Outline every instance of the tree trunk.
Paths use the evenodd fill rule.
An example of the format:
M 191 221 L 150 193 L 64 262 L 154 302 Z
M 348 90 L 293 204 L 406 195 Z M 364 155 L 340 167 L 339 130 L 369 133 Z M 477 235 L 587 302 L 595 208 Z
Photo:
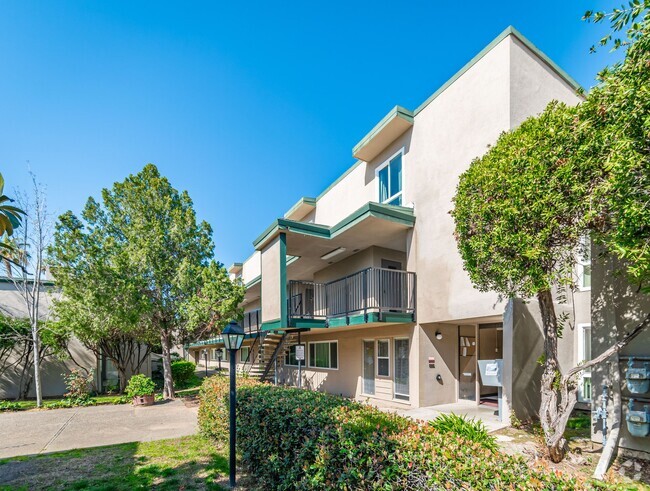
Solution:
M 167 330 L 163 330 L 161 334 L 162 355 L 163 367 L 163 379 L 164 377 L 163 395 L 164 399 L 174 399 L 175 396 L 173 384 L 173 380 L 171 368 L 171 335 Z
M 563 383 L 558 360 L 558 328 L 551 290 L 543 290 L 537 294 L 541 314 L 544 334 L 544 369 L 541 381 L 541 401 L 539 414 L 541 426 L 544 433 L 545 442 L 550 459 L 554 462 L 560 462 L 565 456 L 567 443 L 564 437 L 564 431 L 575 401 L 575 391 L 573 391 L 573 404 L 571 404 L 571 395 L 570 386 Z
M 126 388 L 127 384 L 127 374 L 126 370 L 122 367 L 118 365 L 117 367 L 118 373 L 119 394 L 123 394 Z
M 37 408 L 42 406 L 42 392 L 40 370 L 40 338 L 38 328 L 37 321 L 32 321 L 32 341 L 34 357 L 33 360 L 34 377 L 33 377 L 35 389 Z

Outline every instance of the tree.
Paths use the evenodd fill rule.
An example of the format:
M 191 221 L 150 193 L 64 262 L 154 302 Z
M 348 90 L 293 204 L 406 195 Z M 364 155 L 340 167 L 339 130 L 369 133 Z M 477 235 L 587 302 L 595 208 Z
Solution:
M 591 185 L 597 177 L 598 171 L 589 159 L 571 158 L 577 153 L 586 153 L 577 138 L 576 108 L 553 102 L 540 116 L 528 119 L 517 129 L 501 135 L 497 142 L 484 156 L 473 161 L 469 169 L 461 176 L 454 202 L 455 231 L 460 253 L 473 284 L 482 291 L 495 291 L 507 297 L 537 298 L 542 318 L 544 342 L 540 419 L 550 457 L 557 462 L 563 458 L 565 450 L 564 429 L 576 400 L 576 384 L 574 378 L 563 378 L 558 359 L 558 338 L 562 335 L 563 321 L 556 316 L 553 294 L 572 285 L 574 268 L 581 237 L 587 233 L 590 217 Z
M 243 297 L 243 287 L 229 280 L 224 268 L 213 259 L 212 229 L 205 221 L 198 224 L 188 192 L 177 192 L 153 164 L 147 164 L 141 172 L 102 191 L 102 203 L 89 199 L 79 220 L 70 211 L 59 219 L 52 251 L 52 271 L 62 287 L 64 298 L 70 299 L 89 313 L 99 312 L 98 318 L 88 322 L 88 316 L 81 322 L 72 322 L 76 325 L 82 324 L 85 329 L 95 330 L 104 322 L 110 322 L 112 327 L 139 340 L 152 343 L 156 338 L 162 346 L 164 379 L 164 398 L 174 398 L 171 370 L 171 350 L 173 345 L 202 335 L 209 330 L 217 331 L 238 313 L 237 307 Z
M 13 261 L 14 245 L 9 239 L 13 234 L 15 229 L 19 227 L 25 212 L 21 209 L 10 204 L 15 201 L 4 194 L 4 178 L 0 172 L 0 239 L 0 258 L 6 265 L 9 276 L 11 273 L 10 265 Z
M 19 243 L 23 246 L 20 255 L 22 261 L 18 265 L 18 274 L 11 276 L 11 280 L 22 298 L 30 328 L 30 339 L 28 343 L 31 347 L 25 361 L 25 365 L 31 364 L 33 368 L 33 380 L 36 394 L 37 408 L 42 406 L 42 392 L 40 371 L 42 358 L 47 349 L 47 345 L 42 345 L 42 339 L 46 325 L 46 312 L 42 308 L 46 300 L 44 296 L 45 260 L 46 249 L 51 235 L 51 225 L 45 193 L 41 185 L 37 183 L 35 176 L 31 174 L 32 188 L 31 194 L 23 193 L 18 196 L 19 205 L 25 212 L 25 219 L 21 222 Z M 14 252 L 17 248 L 11 247 Z

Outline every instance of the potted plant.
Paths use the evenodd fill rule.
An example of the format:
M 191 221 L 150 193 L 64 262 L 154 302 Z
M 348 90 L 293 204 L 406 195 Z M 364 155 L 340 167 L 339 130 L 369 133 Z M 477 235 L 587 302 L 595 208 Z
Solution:
M 138 374 L 131 377 L 126 388 L 126 392 L 127 396 L 132 398 L 133 405 L 149 406 L 154 404 L 154 400 L 155 384 L 151 378 L 142 374 Z

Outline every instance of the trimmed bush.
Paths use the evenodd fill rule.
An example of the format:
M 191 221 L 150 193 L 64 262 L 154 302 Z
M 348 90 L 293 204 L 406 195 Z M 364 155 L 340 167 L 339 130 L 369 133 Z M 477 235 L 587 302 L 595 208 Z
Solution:
M 213 438 L 219 441 L 227 441 L 229 429 L 229 376 L 223 375 L 216 375 L 205 379 L 200 389 L 199 394 L 200 403 L 198 413 L 198 421 L 199 427 L 203 435 Z M 238 395 L 241 387 L 260 385 L 260 382 L 254 379 L 245 377 L 237 377 L 237 385 Z
M 132 376 L 129 381 L 125 390 L 126 395 L 130 398 L 138 396 L 145 396 L 154 394 L 155 390 L 155 384 L 152 379 L 143 374 L 138 374 Z
M 523 459 L 501 454 L 484 441 L 476 442 L 455 433 L 441 433 L 433 425 L 420 423 L 349 400 L 318 392 L 247 382 L 244 378 L 238 387 L 238 450 L 243 464 L 250 473 L 259 489 L 290 490 L 423 490 L 468 489 L 569 490 L 582 489 L 575 481 L 557 473 L 529 468 Z M 199 423 L 203 433 L 223 440 L 227 438 L 228 392 L 227 378 L 212 377 L 202 390 Z
M 428 424 L 441 433 L 452 433 L 473 442 L 478 443 L 491 450 L 497 450 L 498 447 L 495 438 L 489 434 L 483 422 L 479 420 L 470 419 L 463 415 L 449 414 L 442 414 Z
M 184 360 L 176 360 L 171 363 L 172 376 L 175 387 L 180 388 L 186 387 L 189 383 L 195 376 L 196 365 L 192 362 Z

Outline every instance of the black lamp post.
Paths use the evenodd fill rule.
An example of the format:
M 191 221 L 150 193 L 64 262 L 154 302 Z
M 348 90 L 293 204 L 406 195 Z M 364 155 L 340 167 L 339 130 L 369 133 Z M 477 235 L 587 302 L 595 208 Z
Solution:
M 222 336 L 225 348 L 229 350 L 230 358 L 230 438 L 230 476 L 229 480 L 231 489 L 236 486 L 236 353 L 240 348 L 244 339 L 244 330 L 238 323 L 233 320 L 226 327 L 222 332 Z
M 208 374 L 208 349 L 204 349 L 203 351 L 205 364 L 205 375 L 207 378 Z
M 221 349 L 218 349 L 216 353 L 218 361 L 218 367 L 219 375 L 221 372 L 221 362 L 223 355 L 223 353 Z

